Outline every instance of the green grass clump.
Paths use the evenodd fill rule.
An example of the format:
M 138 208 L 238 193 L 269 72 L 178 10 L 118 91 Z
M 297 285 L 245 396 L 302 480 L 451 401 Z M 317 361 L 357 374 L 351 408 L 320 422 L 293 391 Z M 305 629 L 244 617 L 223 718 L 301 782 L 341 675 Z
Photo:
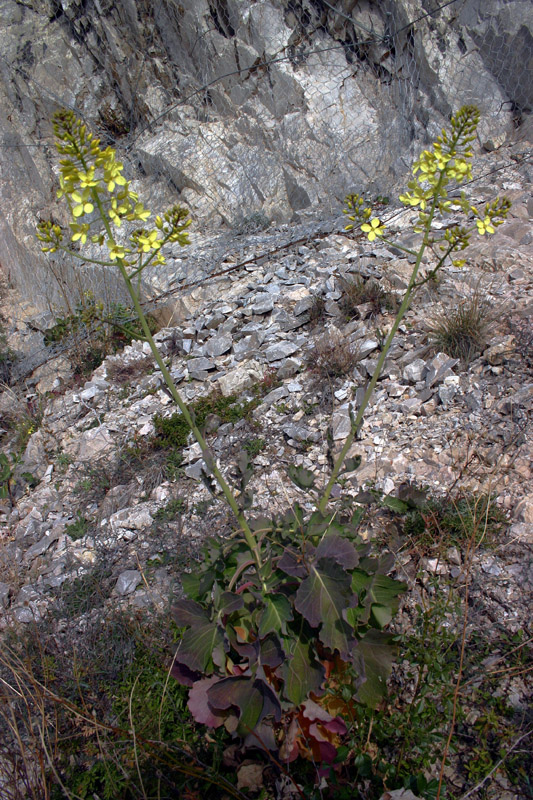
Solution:
M 217 393 L 213 393 L 208 396 L 201 398 L 190 406 L 197 425 L 201 430 L 205 428 L 206 422 L 209 415 L 215 415 L 220 419 L 220 423 L 235 423 L 244 418 L 259 404 L 261 398 L 257 397 L 250 401 L 238 402 L 237 394 L 225 397 Z M 184 448 L 187 444 L 190 428 L 182 414 L 177 412 L 166 418 L 156 413 L 153 420 L 156 434 L 153 440 L 154 446 L 158 448 Z
M 478 354 L 484 350 L 488 340 L 489 330 L 494 318 L 489 306 L 476 292 L 471 298 L 462 302 L 453 308 L 437 316 L 435 321 L 429 332 L 431 341 L 435 350 L 442 351 L 453 358 L 461 359 L 465 365 L 473 360 Z

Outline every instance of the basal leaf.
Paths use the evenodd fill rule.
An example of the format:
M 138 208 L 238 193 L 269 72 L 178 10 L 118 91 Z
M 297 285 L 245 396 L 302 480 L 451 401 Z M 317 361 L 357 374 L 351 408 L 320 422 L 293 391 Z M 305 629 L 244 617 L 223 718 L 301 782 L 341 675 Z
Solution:
M 289 601 L 283 594 L 270 594 L 265 601 L 265 607 L 260 618 L 258 631 L 260 639 L 272 632 L 281 633 L 286 633 L 286 623 L 293 619 L 292 609 Z
M 320 694 L 325 675 L 325 670 L 315 659 L 309 641 L 304 631 L 303 620 L 300 625 L 294 626 L 290 636 L 283 639 L 283 647 L 286 654 L 286 658 L 282 666 L 282 672 L 284 680 L 284 696 L 297 707 L 306 700 L 310 693 Z
M 186 631 L 181 640 L 178 652 L 175 660 L 184 664 L 192 670 L 207 673 L 212 672 L 213 656 L 214 653 L 218 664 L 223 663 L 224 655 L 224 639 L 222 631 L 216 622 L 206 621 L 197 623 Z
M 307 543 L 305 551 L 289 548 L 285 548 L 284 552 L 277 565 L 279 569 L 291 576 L 296 577 L 305 577 L 308 573 L 307 561 L 314 559 L 315 549 L 311 544 Z
M 356 697 L 359 701 L 371 708 L 376 708 L 383 698 L 386 692 L 386 683 L 391 671 L 392 664 L 395 653 L 395 646 L 391 643 L 394 635 L 371 629 L 365 635 L 358 643 L 355 653 L 354 660 L 355 666 L 359 668 L 359 673 L 364 672 L 366 679 L 357 690 Z
M 312 515 L 307 526 L 307 532 L 309 536 L 314 537 L 321 536 L 330 526 L 332 519 L 331 515 L 325 516 L 318 511 L 315 511 Z
M 261 664 L 274 669 L 282 663 L 285 657 L 285 654 L 282 648 L 279 639 L 273 635 L 266 638 L 260 645 L 260 654 Z
M 178 626 L 183 627 L 206 624 L 205 623 L 210 621 L 207 612 L 200 604 L 190 599 L 184 599 L 177 601 L 172 608 L 171 613 L 174 620 Z
M 183 573 L 180 578 L 184 592 L 189 597 L 195 600 L 205 597 L 211 591 L 215 577 L 214 571 L 195 571 L 191 573 Z
M 297 486 L 305 491 L 307 491 L 313 488 L 316 478 L 313 472 L 305 468 L 292 465 L 290 465 L 287 470 L 289 477 Z
M 388 508 L 401 514 L 405 513 L 409 510 L 409 506 L 404 502 L 396 497 L 391 495 L 386 495 L 381 498 L 381 503 Z
M 232 592 L 227 591 L 222 593 L 218 605 L 219 613 L 229 614 L 242 608 L 244 604 L 243 596 Z
M 328 558 L 332 559 L 338 564 L 344 568 L 350 570 L 356 567 L 359 561 L 359 555 L 356 549 L 352 543 L 341 535 L 334 533 L 327 533 L 321 541 L 317 548 L 315 557 L 317 561 L 322 558 Z
M 356 599 L 351 590 L 351 576 L 343 570 L 341 566 L 331 559 L 322 558 L 318 563 L 311 565 L 310 574 L 301 584 L 296 594 L 295 607 L 309 623 L 313 627 L 321 626 L 319 637 L 323 644 L 333 650 L 338 650 L 341 657 L 349 658 L 353 644 L 353 632 L 345 619 L 344 610 L 355 604 Z
M 207 694 L 210 707 L 216 712 L 226 711 L 232 707 L 236 709 L 239 717 L 238 733 L 242 736 L 246 735 L 252 730 L 267 716 L 272 715 L 275 721 L 279 722 L 281 718 L 281 707 L 273 691 L 265 681 L 256 678 L 246 677 L 231 677 L 220 680 L 209 688 Z
M 196 681 L 189 693 L 188 707 L 193 717 L 200 723 L 212 728 L 216 728 L 222 725 L 228 713 L 218 712 L 211 707 L 208 700 L 208 690 L 220 680 L 216 675 L 212 677 Z

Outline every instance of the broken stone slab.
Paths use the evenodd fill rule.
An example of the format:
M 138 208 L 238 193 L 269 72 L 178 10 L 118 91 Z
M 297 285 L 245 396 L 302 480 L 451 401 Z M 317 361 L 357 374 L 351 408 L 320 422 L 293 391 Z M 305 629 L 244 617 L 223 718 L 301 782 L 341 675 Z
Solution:
M 288 395 L 288 390 L 284 385 L 273 390 L 266 395 L 262 400 L 262 405 L 270 406 L 271 405 L 278 402 Z
M 217 383 L 224 397 L 234 394 L 238 394 L 263 378 L 263 369 L 260 363 L 254 360 L 249 360 L 238 366 L 238 367 L 219 377 Z
M 207 343 L 205 349 L 208 356 L 213 357 L 221 356 L 231 350 L 233 343 L 232 336 L 228 333 L 220 335 L 217 335 L 211 338 Z
M 193 373 L 204 372 L 208 372 L 216 368 L 215 362 L 208 358 L 201 356 L 197 358 L 191 358 L 186 364 L 189 374 L 194 377 Z
M 79 461 L 87 461 L 95 459 L 111 449 L 115 445 L 107 425 L 101 425 L 82 433 L 77 442 L 70 443 L 65 449 L 69 454 L 74 454 Z
M 446 353 L 440 352 L 431 360 L 427 363 L 426 367 L 425 376 L 426 386 L 428 389 L 441 382 L 452 373 L 453 368 L 459 363 L 459 359 L 450 358 Z
M 409 398 L 404 401 L 400 404 L 400 409 L 404 414 L 409 415 L 414 415 L 418 416 L 421 412 L 422 400 L 418 397 L 413 398 Z
M 291 423 L 283 426 L 282 430 L 287 437 L 296 441 L 310 441 L 317 442 L 321 440 L 321 435 L 318 431 L 308 428 L 307 426 Z
M 56 541 L 64 530 L 59 527 L 49 532 L 27 550 L 24 556 L 24 560 L 28 563 L 48 550 L 52 543 Z
M 442 404 L 445 406 L 449 405 L 451 403 L 457 392 L 457 387 L 453 384 L 444 384 L 439 386 L 438 393 L 439 398 Z
M 255 296 L 254 301 L 250 307 L 254 314 L 265 314 L 273 310 L 274 306 L 274 298 L 272 294 L 264 292 L 266 293 L 260 294 Z
M 279 361 L 292 355 L 299 349 L 298 345 L 289 341 L 280 341 L 267 348 L 265 352 L 265 359 L 269 362 Z
M 366 358 L 370 353 L 376 350 L 379 346 L 378 341 L 373 339 L 369 339 L 362 342 L 358 347 L 357 352 L 358 356 L 358 360 L 362 360 Z
M 109 523 L 112 530 L 116 531 L 120 529 L 139 530 L 143 530 L 149 527 L 153 521 L 152 516 L 148 508 L 136 507 L 123 509 L 116 512 L 110 516 Z
M 133 593 L 142 580 L 141 573 L 137 570 L 127 570 L 119 575 L 117 582 L 114 588 L 114 593 L 123 596 Z
M 233 346 L 233 353 L 235 360 L 240 361 L 248 358 L 259 350 L 261 341 L 263 337 L 259 337 L 259 333 L 255 332 L 236 342 Z
M 422 379 L 426 367 L 426 363 L 422 358 L 417 358 L 405 367 L 402 374 L 404 380 L 412 383 L 416 383 Z
M 345 439 L 351 431 L 351 421 L 349 411 L 349 404 L 345 403 L 334 412 L 331 423 L 331 428 L 333 440 Z

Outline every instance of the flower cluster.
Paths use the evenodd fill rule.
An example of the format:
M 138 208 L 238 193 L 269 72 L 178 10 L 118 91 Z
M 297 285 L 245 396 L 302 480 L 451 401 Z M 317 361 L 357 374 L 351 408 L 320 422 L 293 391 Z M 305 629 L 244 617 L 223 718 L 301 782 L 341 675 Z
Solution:
M 58 198 L 65 197 L 69 205 L 72 220 L 69 224 L 72 241 L 84 245 L 89 237 L 92 243 L 100 246 L 107 245 L 110 262 L 120 260 L 125 267 L 133 267 L 137 273 L 150 263 L 162 264 L 166 261 L 160 251 L 167 242 L 189 243 L 186 229 L 190 223 L 186 209 L 176 206 L 157 218 L 153 229 L 139 228 L 131 233 L 127 242 L 119 242 L 113 229 L 119 229 L 124 222 L 146 222 L 151 215 L 123 175 L 123 164 L 116 160 L 116 151 L 110 147 L 102 149 L 99 141 L 71 111 L 61 110 L 55 114 L 53 121 L 57 150 L 64 157 L 60 162 L 60 172 Z M 60 247 L 66 249 L 62 243 L 63 234 L 59 226 L 52 223 L 40 223 L 37 237 L 44 243 L 43 252 L 53 252 Z
M 468 244 L 471 233 L 476 230 L 481 235 L 494 233 L 496 227 L 504 222 L 511 204 L 505 197 L 486 205 L 482 211 L 470 204 L 463 191 L 458 197 L 448 197 L 449 183 L 459 186 L 472 178 L 471 158 L 472 154 L 471 146 L 479 120 L 479 110 L 473 106 L 465 106 L 452 117 L 450 132 L 444 129 L 431 148 L 423 151 L 413 165 L 413 177 L 408 183 L 408 190 L 398 198 L 406 207 L 418 209 L 418 217 L 413 226 L 414 231 L 424 235 L 426 247 L 438 245 L 443 256 L 439 258 L 439 267 L 447 257 L 456 251 L 464 250 Z M 346 197 L 344 212 L 352 222 L 344 230 L 352 230 L 357 224 L 370 241 L 385 235 L 385 227 L 378 218 L 372 218 L 370 207 L 366 206 L 361 195 L 351 194 Z M 435 236 L 432 230 L 432 224 L 437 213 L 442 217 L 460 211 L 476 225 L 471 227 L 462 227 L 458 225 L 449 225 L 442 236 Z M 465 260 L 455 260 L 453 265 L 462 266 Z

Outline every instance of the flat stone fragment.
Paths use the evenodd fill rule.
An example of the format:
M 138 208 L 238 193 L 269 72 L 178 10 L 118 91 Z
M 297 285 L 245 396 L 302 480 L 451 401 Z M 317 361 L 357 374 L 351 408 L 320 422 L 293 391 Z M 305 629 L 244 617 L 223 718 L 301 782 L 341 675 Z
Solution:
M 284 426 L 283 431 L 287 437 L 299 441 L 311 441 L 315 442 L 319 441 L 321 437 L 320 433 L 305 426 L 292 423 Z
M 332 418 L 331 427 L 333 440 L 345 439 L 351 431 L 351 421 L 349 413 L 349 408 L 348 404 L 344 404 L 335 411 Z
M 231 350 L 233 342 L 231 334 L 221 334 L 223 335 L 215 336 L 208 341 L 205 348 L 208 356 L 215 357 L 222 355 L 230 350 Z
M 216 364 L 211 360 L 205 357 L 201 356 L 197 358 L 192 358 L 186 363 L 189 373 L 201 371 L 208 371 L 212 370 L 216 368 Z
M 218 380 L 218 385 L 223 395 L 226 397 L 232 394 L 237 394 L 255 383 L 263 377 L 263 369 L 257 360 L 248 360 L 238 367 L 222 376 Z
M 298 345 L 291 342 L 279 342 L 270 346 L 265 352 L 266 359 L 270 362 L 281 360 L 288 357 L 294 353 L 299 349 Z
M 417 358 L 412 362 L 405 367 L 403 371 L 403 379 L 409 382 L 415 383 L 421 380 L 425 370 L 426 366 L 426 362 L 421 358 Z
M 269 312 L 273 310 L 274 304 L 274 297 L 269 293 L 265 293 L 256 296 L 254 302 L 251 306 L 251 310 L 256 314 L 264 314 Z
M 137 570 L 127 570 L 120 574 L 114 589 L 114 593 L 123 596 L 133 593 L 142 580 L 141 573 Z

